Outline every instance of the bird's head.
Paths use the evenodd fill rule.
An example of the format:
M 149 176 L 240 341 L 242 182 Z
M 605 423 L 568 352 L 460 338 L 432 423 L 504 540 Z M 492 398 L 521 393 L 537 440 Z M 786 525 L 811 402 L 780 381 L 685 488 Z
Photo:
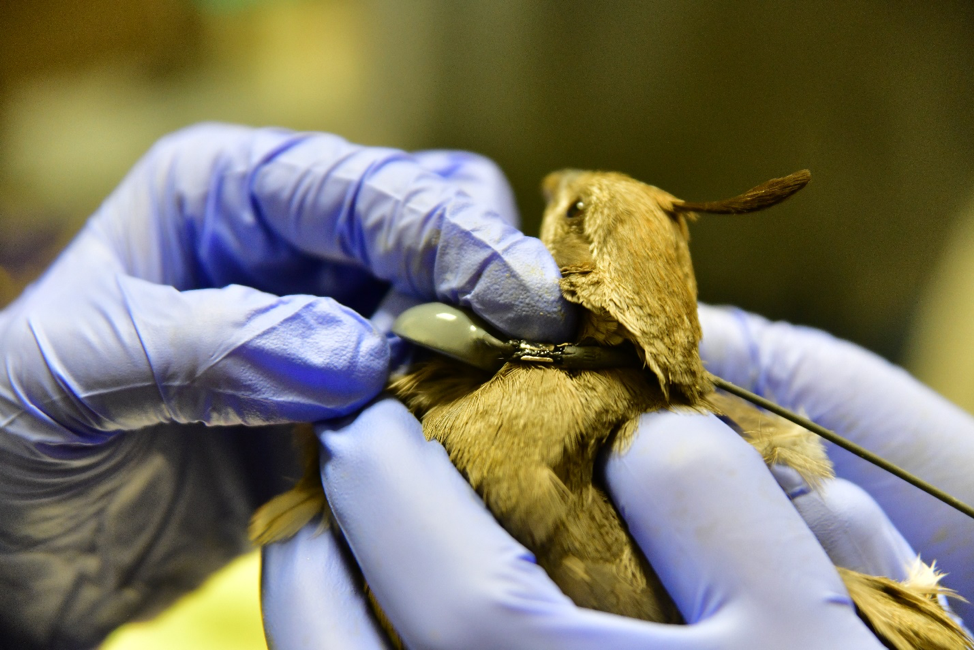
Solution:
M 710 389 L 698 352 L 701 335 L 696 306 L 697 287 L 690 256 L 688 222 L 696 219 L 697 212 L 724 213 L 743 213 L 761 210 L 785 199 L 809 182 L 807 170 L 763 184 L 742 195 L 722 201 L 703 203 L 687 203 L 661 190 L 618 173 L 567 170 L 549 175 L 542 184 L 547 202 L 540 236 L 562 269 L 562 287 L 565 297 L 586 309 L 578 337 L 609 346 L 629 339 L 648 368 L 656 375 L 665 394 L 677 393 L 692 404 Z

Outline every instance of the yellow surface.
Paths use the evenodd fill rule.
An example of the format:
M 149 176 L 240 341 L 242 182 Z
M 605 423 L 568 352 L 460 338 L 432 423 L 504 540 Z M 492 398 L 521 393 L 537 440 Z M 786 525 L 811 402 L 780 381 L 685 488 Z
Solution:
M 239 558 L 209 579 L 201 588 L 177 602 L 174 606 L 153 620 L 124 626 L 111 635 L 100 650 L 170 650 L 175 647 L 184 650 L 266 650 L 260 615 L 259 600 L 260 553 L 256 551 Z

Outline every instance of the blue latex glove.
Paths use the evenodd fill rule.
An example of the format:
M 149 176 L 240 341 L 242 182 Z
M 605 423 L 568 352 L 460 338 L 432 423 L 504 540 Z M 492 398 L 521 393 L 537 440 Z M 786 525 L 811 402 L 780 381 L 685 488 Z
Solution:
M 816 330 L 767 320 L 738 310 L 700 306 L 704 337 L 700 350 L 710 371 L 792 409 L 805 412 L 809 417 L 970 504 L 974 504 L 974 419 L 893 365 L 860 348 Z M 831 444 L 828 451 L 838 474 L 867 491 L 881 506 L 898 529 L 927 562 L 934 560 L 947 575 L 942 583 L 974 602 L 974 521 L 914 487 Z M 974 606 L 955 600 L 951 605 L 962 618 L 974 621 Z
M 467 305 L 505 331 L 525 337 L 564 336 L 572 329 L 557 283 L 558 269 L 539 241 L 512 228 L 513 205 L 502 177 L 492 164 L 474 155 L 439 152 L 412 156 L 396 150 L 358 147 L 333 136 L 204 124 L 164 138 L 136 166 L 44 276 L 0 314 L 5 372 L 0 379 L 0 640 L 11 647 L 90 647 L 123 621 L 156 611 L 248 546 L 244 528 L 253 508 L 281 488 L 279 476 L 290 459 L 288 429 L 242 429 L 233 425 L 265 425 L 326 419 L 351 413 L 373 398 L 385 383 L 391 358 L 389 341 L 365 319 L 391 286 L 406 294 Z
M 323 450 L 322 477 L 337 521 L 379 602 L 410 648 L 722 649 L 785 648 L 881 648 L 880 644 L 860 622 L 830 560 L 754 450 L 714 416 L 661 412 L 644 416 L 633 444 L 625 454 L 609 458 L 605 472 L 610 490 L 631 531 L 686 618 L 688 626 L 659 625 L 579 608 L 560 592 L 526 550 L 499 527 L 482 502 L 452 466 L 441 445 L 424 441 L 420 425 L 397 401 L 386 398 L 371 405 L 355 420 L 318 427 Z M 264 548 L 263 599 L 265 626 L 272 647 L 282 650 L 334 647 L 355 650 L 387 647 L 363 599 L 360 580 L 334 526 L 318 537 L 311 524 L 289 542 Z M 841 487 L 835 486 L 819 505 L 845 503 Z M 898 539 L 894 531 L 879 529 L 879 539 Z M 847 527 L 840 525 L 831 531 L 839 538 Z

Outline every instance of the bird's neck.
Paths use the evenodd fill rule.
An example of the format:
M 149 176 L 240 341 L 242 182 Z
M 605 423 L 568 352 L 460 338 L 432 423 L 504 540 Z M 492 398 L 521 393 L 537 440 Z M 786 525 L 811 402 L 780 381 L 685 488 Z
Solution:
M 576 337 L 577 342 L 581 344 L 590 344 L 605 346 L 616 346 L 628 341 L 634 342 L 633 336 L 615 319 L 607 313 L 597 313 L 588 309 L 584 309 L 580 320 Z

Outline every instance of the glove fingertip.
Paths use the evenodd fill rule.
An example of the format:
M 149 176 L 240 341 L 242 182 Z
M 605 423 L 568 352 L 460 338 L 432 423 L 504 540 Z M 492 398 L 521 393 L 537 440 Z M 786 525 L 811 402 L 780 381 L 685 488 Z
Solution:
M 447 224 L 443 243 L 437 256 L 438 273 L 436 278 L 437 294 L 447 301 L 469 307 L 506 334 L 530 340 L 557 342 L 571 340 L 575 331 L 576 307 L 565 300 L 560 287 L 560 271 L 552 256 L 538 239 L 526 236 L 514 229 L 496 224 L 490 228 L 470 228 L 459 221 Z

